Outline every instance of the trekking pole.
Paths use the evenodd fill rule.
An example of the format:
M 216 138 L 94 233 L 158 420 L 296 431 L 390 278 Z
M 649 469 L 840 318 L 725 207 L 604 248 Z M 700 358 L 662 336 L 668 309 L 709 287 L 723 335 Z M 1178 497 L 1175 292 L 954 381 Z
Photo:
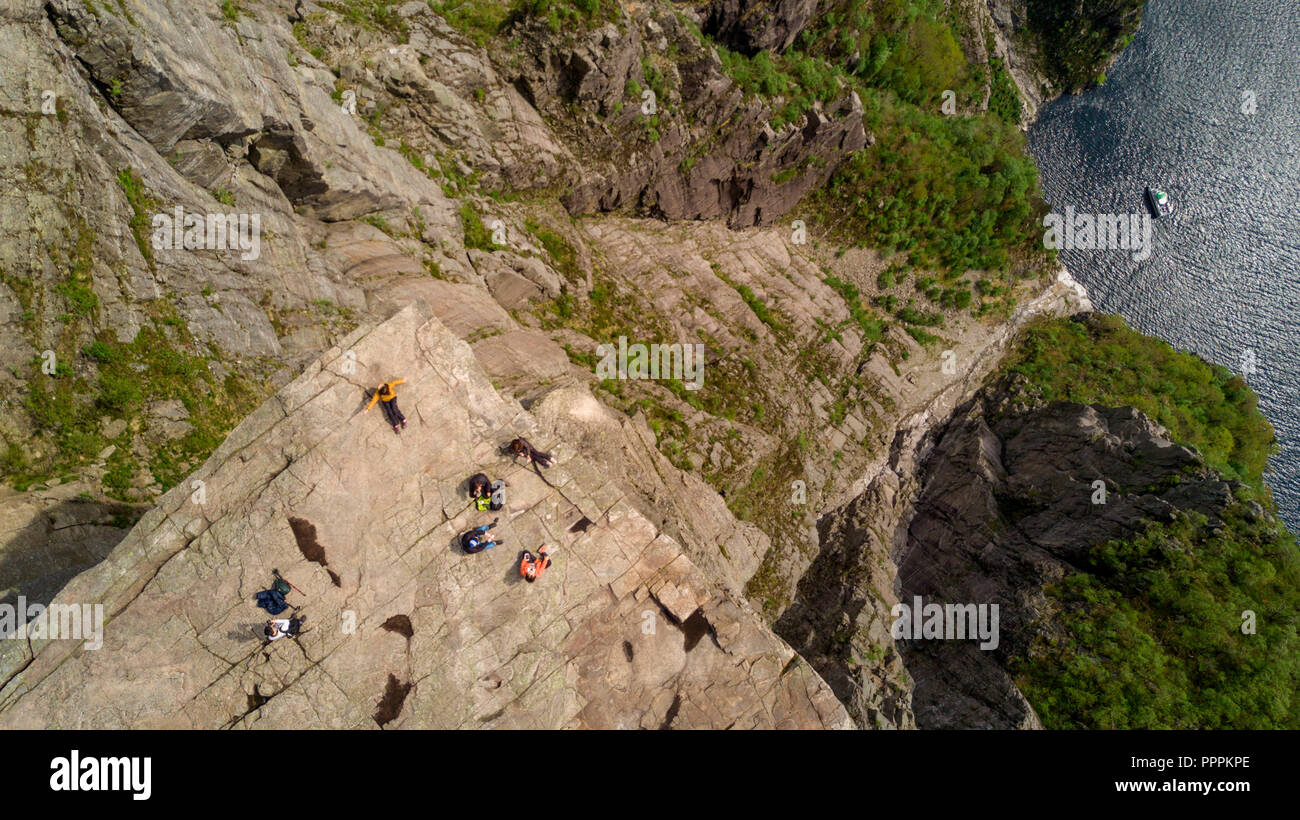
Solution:
M 301 594 L 306 595 L 303 591 L 287 579 L 280 574 L 277 569 L 273 569 L 273 574 L 276 578 L 280 580 L 284 580 L 290 587 Z

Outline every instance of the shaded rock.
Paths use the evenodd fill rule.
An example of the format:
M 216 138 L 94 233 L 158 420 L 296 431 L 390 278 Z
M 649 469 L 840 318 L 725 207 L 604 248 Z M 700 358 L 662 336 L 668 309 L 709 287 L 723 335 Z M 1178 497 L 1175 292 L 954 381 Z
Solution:
M 1167 431 L 1135 409 L 1035 401 L 1018 377 L 1011 377 L 969 401 L 939 434 L 923 468 L 914 517 L 897 538 L 899 599 L 1000 606 L 1000 640 L 996 649 L 983 651 L 970 641 L 911 640 L 902 643 L 902 656 L 915 680 L 914 709 L 919 727 L 1037 728 L 1039 719 L 1015 687 L 1008 667 L 1048 625 L 1043 614 L 1052 611 L 1042 587 L 1085 567 L 1090 549 L 1109 540 L 1133 538 L 1154 521 L 1170 521 L 1178 510 L 1205 514 L 1213 526 L 1233 500 L 1228 486 L 1193 450 L 1171 443 Z M 1096 480 L 1105 482 L 1105 503 L 1097 503 Z
M 703 30 L 732 49 L 751 55 L 763 50 L 782 52 L 789 46 L 817 12 L 823 0 L 712 0 L 704 10 Z

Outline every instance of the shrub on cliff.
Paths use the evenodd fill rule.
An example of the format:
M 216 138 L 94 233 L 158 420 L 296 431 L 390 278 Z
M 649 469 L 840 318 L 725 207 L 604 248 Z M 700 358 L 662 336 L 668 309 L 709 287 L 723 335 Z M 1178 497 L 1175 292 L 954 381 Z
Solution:
M 1111 406 L 1134 406 L 1167 428 L 1175 441 L 1196 447 L 1215 470 L 1265 491 L 1261 479 L 1275 442 L 1274 430 L 1258 408 L 1258 398 L 1241 377 L 1188 353 L 1177 351 L 1164 341 L 1132 331 L 1118 316 L 1094 314 L 1086 319 L 1043 322 L 1028 328 L 1009 362 L 1009 369 L 1024 375 L 1041 388 L 1045 399 Z
M 1047 69 L 1066 89 L 1077 90 L 1098 79 L 1100 71 L 1110 57 L 1124 48 L 1139 25 L 1144 0 L 1084 0 L 1072 3 L 1062 3 L 1057 0 L 1030 0 L 1028 7 L 1029 25 L 1042 44 Z
M 1034 641 L 1026 656 L 1011 662 L 1020 687 L 1048 728 L 1300 728 L 1300 615 L 1300 555 L 1293 536 L 1279 524 L 1262 475 L 1274 443 L 1273 429 L 1258 409 L 1256 396 L 1239 376 L 1128 328 L 1118 316 L 1091 315 L 1085 319 L 1047 320 L 1028 328 L 1007 366 L 1029 379 L 1045 399 L 1137 408 L 1164 425 L 1176 442 L 1196 447 L 1213 469 L 1241 481 L 1219 522 L 1197 512 L 1179 513 L 1173 522 L 1136 522 L 1142 529 L 1135 537 L 1094 545 L 1077 572 L 1045 590 L 1061 606 L 1050 627 Z
M 1063 607 L 1057 621 L 1061 637 L 1042 638 L 1016 666 L 1019 684 L 1047 728 L 1300 728 L 1300 709 L 1295 697 L 1300 686 L 1300 558 L 1293 538 L 1267 519 L 1253 515 L 1245 503 L 1231 507 L 1221 526 L 1211 526 L 1201 514 L 1181 515 L 1170 524 L 1153 523 L 1137 538 L 1100 544 L 1092 550 L 1087 571 L 1072 575 L 1047 591 Z

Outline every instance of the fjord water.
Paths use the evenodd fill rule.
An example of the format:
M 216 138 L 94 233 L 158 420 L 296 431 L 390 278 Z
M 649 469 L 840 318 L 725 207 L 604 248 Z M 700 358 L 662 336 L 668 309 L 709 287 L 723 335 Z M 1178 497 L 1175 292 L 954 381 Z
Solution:
M 1136 263 L 1125 250 L 1061 250 L 1061 260 L 1089 292 L 1097 310 L 1121 314 L 1132 326 L 1247 376 L 1276 430 L 1280 448 L 1266 477 L 1291 531 L 1300 531 L 1300 147 L 1300 0 L 1150 0 L 1133 44 L 1114 63 L 1103 86 L 1046 105 L 1030 133 L 1030 147 L 1041 170 L 1044 194 L 1053 211 L 1115 214 L 1144 212 L 1143 189 L 1147 184 L 1166 190 L 1177 209 L 1171 217 L 1154 220 L 1151 257 Z

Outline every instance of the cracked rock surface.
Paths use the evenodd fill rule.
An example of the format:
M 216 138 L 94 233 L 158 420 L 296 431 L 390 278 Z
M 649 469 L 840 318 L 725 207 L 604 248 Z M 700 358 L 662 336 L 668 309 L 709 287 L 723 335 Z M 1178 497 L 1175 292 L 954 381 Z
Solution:
M 319 728 L 586 727 L 849 727 L 849 716 L 820 677 L 761 622 L 747 604 L 720 590 L 597 469 L 493 389 L 470 349 L 425 308 L 413 304 L 377 326 L 362 327 L 248 417 L 187 483 L 170 491 L 103 562 L 68 582 L 54 601 L 105 604 L 104 647 L 93 651 L 71 640 L 32 641 L 33 657 L 0 670 L 0 728 L 315 727 Z M 275 567 L 304 591 L 288 595 L 310 617 L 300 638 L 263 645 L 255 631 L 266 618 L 251 597 L 268 584 Z M 479 470 L 506 479 L 509 495 L 494 535 L 505 543 L 484 553 L 466 556 L 457 545 L 458 533 L 498 515 L 469 508 L 464 483 Z M 404 377 L 398 400 L 410 423 L 399 437 L 374 413 L 363 414 L 363 385 Z M 545 479 L 501 455 L 501 445 L 522 434 L 557 456 Z M 524 583 L 516 571 L 519 552 L 546 543 L 555 549 L 554 564 L 537 584 Z

